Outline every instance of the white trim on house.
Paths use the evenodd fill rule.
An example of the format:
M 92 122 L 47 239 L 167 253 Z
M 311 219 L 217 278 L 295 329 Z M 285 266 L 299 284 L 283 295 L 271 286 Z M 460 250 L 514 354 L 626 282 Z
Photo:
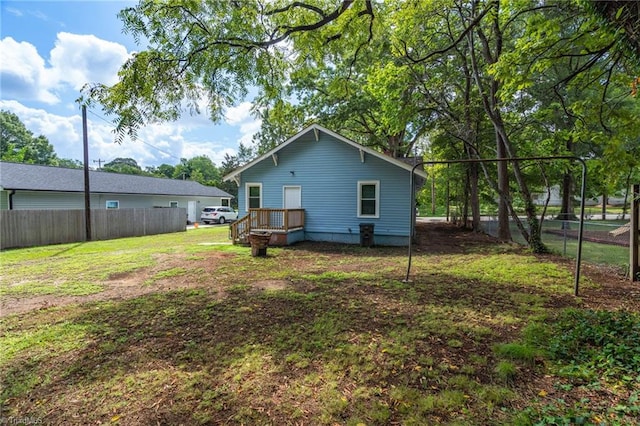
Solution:
M 363 181 L 357 181 L 357 218 L 379 218 L 380 206 L 380 180 L 365 180 Z M 375 185 L 375 198 L 373 199 L 375 202 L 375 210 L 374 214 L 363 214 L 362 211 L 362 187 L 366 185 Z
M 253 187 L 259 187 L 259 204 L 258 208 L 261 208 L 263 204 L 263 192 L 262 183 L 254 182 L 249 182 L 245 183 L 245 207 L 247 212 L 249 211 L 250 205 L 250 188 Z

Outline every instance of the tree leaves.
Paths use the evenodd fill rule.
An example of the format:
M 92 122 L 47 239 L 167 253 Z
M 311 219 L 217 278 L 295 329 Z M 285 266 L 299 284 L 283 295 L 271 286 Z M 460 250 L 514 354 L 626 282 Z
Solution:
M 3 109 L 0 113 L 0 160 L 5 161 L 24 163 L 50 165 L 56 165 L 58 159 L 53 147 L 44 135 L 35 136 L 22 122 L 17 115 Z

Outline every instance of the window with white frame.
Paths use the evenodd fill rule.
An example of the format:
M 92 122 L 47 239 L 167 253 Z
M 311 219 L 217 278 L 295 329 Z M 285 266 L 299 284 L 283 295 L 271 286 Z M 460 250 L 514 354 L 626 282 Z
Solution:
M 226 207 L 230 206 L 230 199 L 226 198 L 222 198 L 221 201 L 221 206 L 226 206 Z
M 245 189 L 246 187 L 246 206 L 247 210 L 251 208 L 261 208 L 262 204 L 262 183 L 247 183 Z
M 379 181 L 358 181 L 358 217 L 362 217 L 375 218 L 379 217 L 379 206 L 380 202 L 379 191 L 380 185 Z
M 106 203 L 106 209 L 119 209 L 119 201 L 117 200 L 107 200 Z
M 170 203 L 170 207 L 173 208 L 177 208 L 178 206 L 178 201 L 171 201 Z

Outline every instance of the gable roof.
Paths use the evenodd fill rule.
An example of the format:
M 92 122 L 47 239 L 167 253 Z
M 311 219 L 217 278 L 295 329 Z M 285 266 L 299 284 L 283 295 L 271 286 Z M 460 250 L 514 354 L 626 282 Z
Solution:
M 222 178 L 226 181 L 234 179 L 244 171 L 263 161 L 311 131 L 316 132 L 316 140 L 318 137 L 317 133 L 321 132 L 333 137 L 337 140 L 352 146 L 360 151 L 378 158 L 382 160 L 411 172 L 413 165 L 406 163 L 399 159 L 394 158 L 379 152 L 348 139 L 318 124 L 314 124 L 307 127 L 287 140 L 261 156 L 243 166 L 236 169 Z M 426 179 L 428 174 L 421 168 L 416 168 L 415 174 Z
M 170 179 L 96 171 L 89 171 L 90 193 L 97 193 L 138 194 L 186 196 L 218 197 L 233 198 L 233 196 L 215 187 L 206 186 L 194 181 Z M 84 170 L 40 165 L 0 162 L 0 187 L 5 190 L 57 191 L 62 192 L 84 192 Z

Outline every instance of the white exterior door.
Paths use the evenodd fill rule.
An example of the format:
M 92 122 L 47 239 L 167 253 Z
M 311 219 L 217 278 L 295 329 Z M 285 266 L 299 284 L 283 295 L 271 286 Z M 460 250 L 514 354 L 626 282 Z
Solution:
M 188 216 L 187 219 L 190 223 L 194 223 L 195 222 L 199 219 L 197 215 L 197 202 L 195 201 L 188 201 L 188 205 L 187 212 Z
M 283 186 L 283 209 L 301 209 L 301 186 Z

